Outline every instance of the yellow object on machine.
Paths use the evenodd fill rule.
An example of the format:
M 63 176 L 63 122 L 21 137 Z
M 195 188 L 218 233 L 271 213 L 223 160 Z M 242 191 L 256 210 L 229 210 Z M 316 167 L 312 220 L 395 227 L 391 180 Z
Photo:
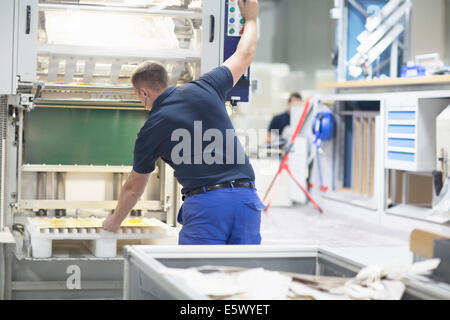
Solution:
M 62 219 L 54 218 L 33 218 L 33 223 L 36 227 L 40 229 L 55 228 L 59 228 L 63 229 L 68 228 L 102 228 L 102 224 L 105 219 L 97 218 L 66 218 Z M 140 228 L 157 227 L 161 227 L 165 225 L 162 222 L 154 218 L 150 219 L 146 218 L 127 218 L 122 222 L 121 227 L 133 227 Z

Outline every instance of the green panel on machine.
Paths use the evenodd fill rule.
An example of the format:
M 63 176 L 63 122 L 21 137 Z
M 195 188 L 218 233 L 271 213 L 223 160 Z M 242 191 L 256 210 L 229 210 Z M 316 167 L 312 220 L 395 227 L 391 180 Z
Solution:
M 148 112 L 136 110 L 111 110 L 89 109 L 43 108 L 37 108 L 24 115 L 24 164 L 69 165 L 124 165 L 131 166 L 133 162 L 133 154 L 134 144 L 138 133 L 148 117 Z

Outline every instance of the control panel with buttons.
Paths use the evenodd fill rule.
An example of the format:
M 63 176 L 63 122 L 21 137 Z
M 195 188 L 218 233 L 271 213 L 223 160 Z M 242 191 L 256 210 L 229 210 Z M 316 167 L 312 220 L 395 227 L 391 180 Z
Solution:
M 244 32 L 245 20 L 241 14 L 239 6 L 238 0 L 225 0 L 225 26 L 224 49 L 224 61 L 226 61 L 230 56 L 234 54 L 239 43 L 240 39 Z M 250 82 L 250 67 L 232 90 L 227 98 L 228 101 L 237 102 L 249 102 Z
M 238 0 L 229 0 L 228 11 L 228 18 L 227 35 L 231 37 L 239 37 L 243 34 L 244 30 L 245 20 L 242 16 L 240 10 L 238 2 Z

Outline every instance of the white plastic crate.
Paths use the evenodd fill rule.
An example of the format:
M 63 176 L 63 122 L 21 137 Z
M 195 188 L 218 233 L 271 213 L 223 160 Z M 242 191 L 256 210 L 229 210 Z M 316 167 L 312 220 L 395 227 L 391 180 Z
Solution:
M 52 256 L 52 242 L 58 240 L 75 240 L 86 241 L 89 248 L 96 257 L 105 258 L 111 258 L 116 256 L 117 250 L 117 240 L 130 240 L 157 239 L 173 237 L 175 234 L 175 229 L 156 219 L 126 219 L 122 225 L 118 233 L 114 233 L 104 230 L 101 226 L 103 219 L 84 219 L 66 218 L 62 219 L 42 218 L 29 218 L 26 230 L 31 242 L 32 254 L 33 258 L 48 258 Z

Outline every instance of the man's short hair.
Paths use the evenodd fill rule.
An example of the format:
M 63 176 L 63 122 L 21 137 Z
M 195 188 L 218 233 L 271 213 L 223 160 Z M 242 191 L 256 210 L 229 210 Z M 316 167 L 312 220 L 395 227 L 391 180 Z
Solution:
M 164 66 L 158 62 L 152 61 L 147 61 L 140 64 L 133 73 L 131 79 L 133 86 L 137 89 L 144 87 L 154 90 L 160 90 L 165 89 L 168 85 L 168 75 L 166 70 Z
M 293 92 L 292 94 L 291 92 L 288 102 L 291 103 L 293 99 L 296 99 L 303 100 L 303 99 L 300 93 L 298 92 Z

